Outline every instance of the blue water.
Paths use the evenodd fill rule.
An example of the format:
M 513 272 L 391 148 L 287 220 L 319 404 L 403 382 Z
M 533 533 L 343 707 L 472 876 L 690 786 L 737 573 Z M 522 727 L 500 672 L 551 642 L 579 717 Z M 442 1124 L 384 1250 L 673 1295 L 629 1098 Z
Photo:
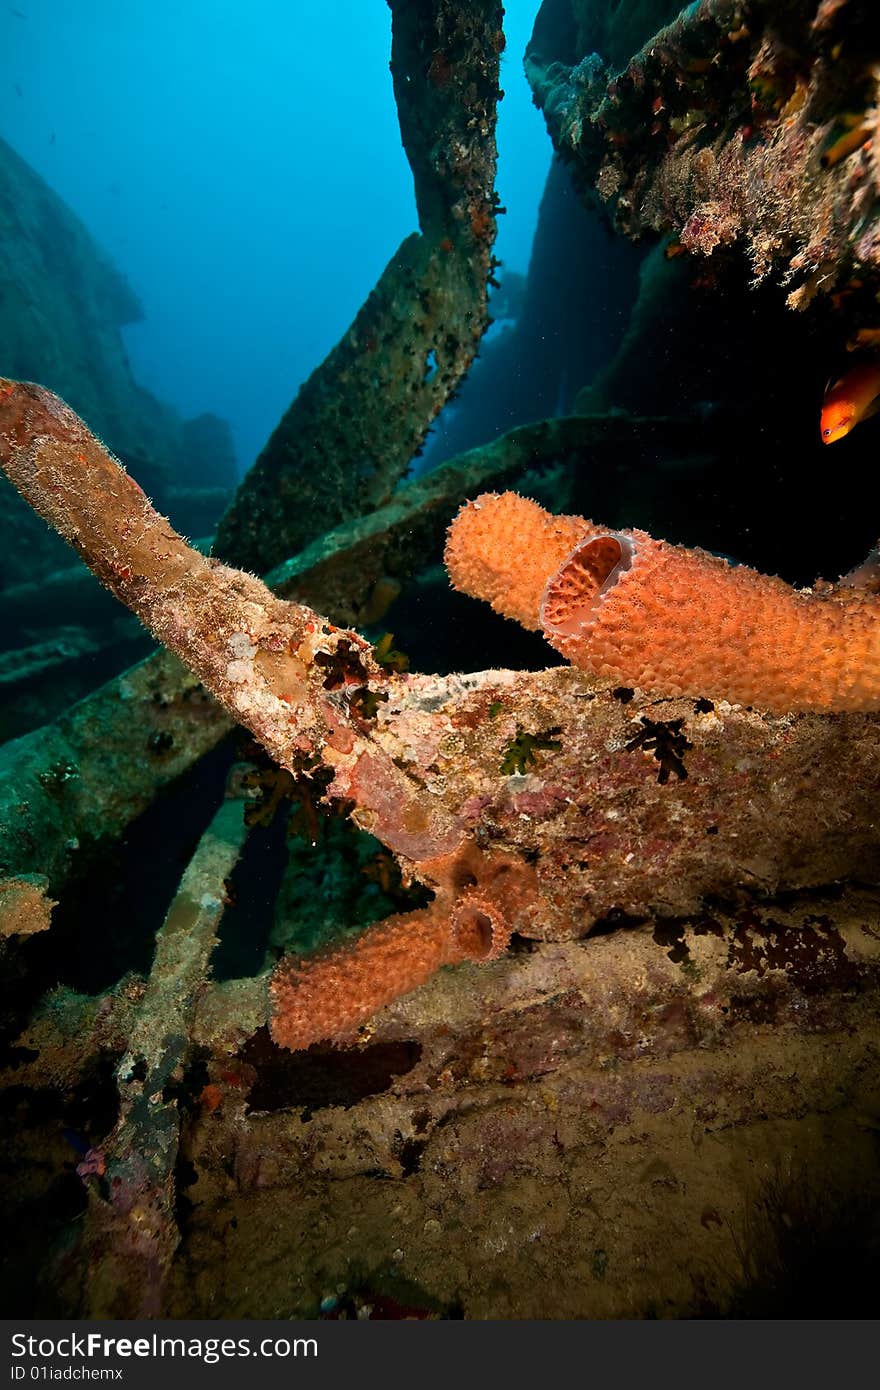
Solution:
M 131 282 L 143 304 L 145 319 L 123 331 L 138 381 L 189 416 L 212 410 L 232 423 L 240 466 L 247 469 L 301 383 L 343 333 L 402 238 L 417 227 L 411 177 L 401 146 L 388 63 L 392 16 L 382 0 L 238 0 L 22 0 L 0 6 L 0 132 L 75 210 Z M 498 253 L 513 270 L 525 271 L 551 149 L 541 118 L 533 106 L 520 63 L 536 10 L 534 0 L 508 0 L 499 125 L 499 195 L 509 214 L 501 220 Z

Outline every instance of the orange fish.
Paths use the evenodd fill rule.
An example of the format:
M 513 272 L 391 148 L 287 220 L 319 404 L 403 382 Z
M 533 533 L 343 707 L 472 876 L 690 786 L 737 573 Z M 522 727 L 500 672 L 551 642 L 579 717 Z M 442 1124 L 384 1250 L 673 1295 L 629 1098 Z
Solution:
M 880 410 L 880 357 L 855 366 L 841 378 L 829 384 L 825 394 L 821 414 L 821 436 L 824 443 L 830 444 L 846 436 L 857 424 Z

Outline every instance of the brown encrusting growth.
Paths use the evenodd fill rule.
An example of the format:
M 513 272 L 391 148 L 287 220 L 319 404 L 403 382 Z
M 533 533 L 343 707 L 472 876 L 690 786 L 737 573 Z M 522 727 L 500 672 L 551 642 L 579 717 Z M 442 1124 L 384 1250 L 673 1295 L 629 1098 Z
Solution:
M 550 643 L 573 664 L 594 674 L 665 696 L 689 695 L 723 699 L 778 712 L 869 710 L 880 708 L 880 605 L 871 593 L 848 586 L 796 590 L 782 581 L 701 551 L 672 545 L 637 531 L 611 533 L 579 518 L 554 518 L 526 499 L 508 494 L 482 496 L 464 507 L 450 528 L 446 562 L 453 585 L 527 626 L 541 628 Z M 577 542 L 563 555 L 567 536 Z
M 10 878 L 0 881 L 0 938 L 16 936 L 25 937 L 47 930 L 51 923 L 51 911 L 56 904 L 49 898 L 47 892 L 48 880 L 42 875 L 34 874 L 26 877 Z

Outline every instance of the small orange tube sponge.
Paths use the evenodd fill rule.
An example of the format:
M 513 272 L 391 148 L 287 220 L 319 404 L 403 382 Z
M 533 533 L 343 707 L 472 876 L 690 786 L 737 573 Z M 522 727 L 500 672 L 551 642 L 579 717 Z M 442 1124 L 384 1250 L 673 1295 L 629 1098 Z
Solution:
M 436 886 L 437 895 L 428 908 L 389 918 L 367 929 L 355 942 L 302 959 L 287 958 L 278 965 L 269 986 L 272 1002 L 271 1035 L 278 1044 L 296 1051 L 323 1040 L 347 1041 L 376 1011 L 426 982 L 440 967 L 468 961 L 481 964 L 495 960 L 505 952 L 515 928 L 532 918 L 538 899 L 534 871 L 517 857 L 504 853 L 486 854 L 471 841 L 464 841 L 451 851 L 420 862 L 420 876 Z
M 275 969 L 270 988 L 273 1007 L 270 1029 L 274 1041 L 293 1050 L 307 1047 L 315 1042 L 353 1034 L 358 1026 L 384 1005 L 428 980 L 449 957 L 450 937 L 448 922 L 429 909 L 395 916 L 366 931 L 350 945 L 302 959 L 287 958 Z
M 454 587 L 490 602 L 497 612 L 543 630 L 549 642 L 576 666 L 661 695 L 709 696 L 780 712 L 880 709 L 880 602 L 872 595 L 848 589 L 797 591 L 781 581 L 700 551 L 667 544 L 638 531 L 609 532 L 576 518 L 538 518 L 536 504 L 509 494 L 483 496 L 466 506 L 450 526 L 446 564 Z M 574 545 L 560 558 L 562 539 L 575 533 Z
M 350 945 L 302 959 L 287 959 L 277 967 L 269 987 L 273 1005 L 270 1029 L 273 1039 L 280 1045 L 296 1051 L 322 1040 L 344 1040 L 352 1037 L 358 1027 L 384 1006 L 426 982 L 441 966 L 466 961 L 486 962 L 500 956 L 509 942 L 511 931 L 498 907 L 475 893 L 463 894 L 452 910 L 437 903 L 416 912 L 397 915 L 368 929 Z

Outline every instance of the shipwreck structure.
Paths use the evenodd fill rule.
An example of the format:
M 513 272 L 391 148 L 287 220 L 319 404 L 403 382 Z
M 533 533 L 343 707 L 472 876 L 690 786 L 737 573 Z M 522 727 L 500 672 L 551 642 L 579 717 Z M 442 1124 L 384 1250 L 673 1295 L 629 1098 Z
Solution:
M 101 1315 L 652 1316 L 787 1308 L 780 1232 L 813 1226 L 819 1191 L 828 1195 L 828 1249 L 880 1189 L 875 1150 L 880 851 L 876 831 L 880 625 L 874 561 L 809 588 L 651 537 L 643 515 L 598 526 L 575 514 L 596 478 L 616 512 L 615 469 L 689 478 L 732 457 L 711 411 L 591 411 L 527 424 L 406 484 L 402 477 L 434 418 L 469 367 L 486 324 L 496 214 L 494 125 L 504 18 L 497 0 L 391 0 L 393 78 L 421 219 L 339 345 L 301 390 L 220 522 L 212 556 L 185 542 L 80 418 L 45 387 L 0 380 L 0 463 L 14 485 L 159 641 L 161 649 L 48 724 L 0 748 L 0 913 L 11 1057 L 4 1094 L 19 1118 L 13 1161 L 29 1173 L 14 1221 L 30 1222 L 45 1190 L 33 1267 L 18 1275 L 29 1307 Z M 632 34 L 614 4 L 545 0 L 525 65 L 555 143 L 591 207 L 603 205 L 626 234 L 663 233 L 660 277 L 678 276 L 680 259 L 737 256 L 772 284 L 781 315 L 819 315 L 839 345 L 869 331 L 879 289 L 875 47 L 880 36 L 857 0 L 703 0 L 689 8 L 643 3 Z M 529 669 L 415 673 L 384 627 L 387 613 L 436 600 L 443 543 L 460 613 Z M 142 941 L 114 955 L 125 924 L 94 888 L 113 862 L 162 903 Z M 148 889 L 158 836 L 188 845 L 181 871 Z M 245 899 L 269 880 L 276 909 L 269 932 Z M 350 920 L 318 921 L 312 898 L 359 905 Z M 490 611 L 547 635 L 556 653 Z

